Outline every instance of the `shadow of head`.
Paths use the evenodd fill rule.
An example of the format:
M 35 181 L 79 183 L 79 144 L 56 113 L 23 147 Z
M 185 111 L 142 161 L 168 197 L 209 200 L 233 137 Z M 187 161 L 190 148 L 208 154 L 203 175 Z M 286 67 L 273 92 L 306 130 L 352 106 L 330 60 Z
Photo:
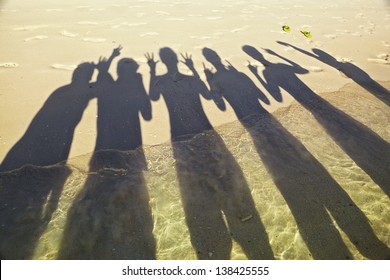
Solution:
M 217 53 L 217 52 L 209 48 L 206 47 L 202 49 L 202 53 L 206 60 L 215 66 L 215 65 L 222 64 L 220 56 Z
M 89 82 L 92 78 L 92 77 L 94 70 L 95 67 L 93 63 L 86 62 L 78 65 L 76 69 L 74 71 L 72 77 L 72 83 L 89 83 Z
M 249 45 L 244 45 L 242 48 L 243 51 L 254 59 L 260 62 L 266 62 L 266 60 L 262 54 L 254 47 Z
M 136 73 L 139 67 L 138 63 L 133 59 L 131 58 L 123 58 L 117 62 L 117 71 L 118 77 L 124 77 L 130 74 L 132 74 Z
M 164 47 L 160 49 L 159 55 L 162 62 L 167 65 L 177 65 L 178 63 L 178 59 L 177 55 L 172 49 L 167 47 Z
M 339 63 L 336 58 L 331 55 L 328 53 L 319 49 L 315 48 L 311 50 L 314 52 L 312 53 L 316 54 L 319 60 L 331 66 L 335 66 Z

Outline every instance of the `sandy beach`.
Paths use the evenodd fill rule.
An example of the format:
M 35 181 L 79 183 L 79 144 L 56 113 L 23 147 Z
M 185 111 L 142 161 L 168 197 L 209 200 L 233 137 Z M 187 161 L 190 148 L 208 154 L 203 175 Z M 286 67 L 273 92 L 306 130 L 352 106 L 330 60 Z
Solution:
M 15 259 L 277 259 L 382 259 L 390 257 L 390 164 L 390 37 L 390 2 L 383 0 L 323 1 L 319 4 L 309 0 L 279 1 L 179 1 L 157 0 L 119 1 L 33 1 L 0 1 L 0 172 L 1 210 L 0 257 Z M 134 92 L 128 99 L 122 92 Z M 112 63 L 107 70 L 104 58 Z M 27 240 L 25 244 L 16 246 L 21 239 Z
M 328 1 L 321 5 L 307 1 L 282 1 L 266 3 L 262 1 L 200 1 L 193 3 L 186 1 L 124 1 L 116 3 L 107 3 L 103 1 L 69 1 L 62 3 L 47 1 L 28 3 L 21 1 L 2 1 L 1 6 L 1 32 L 2 42 L 0 64 L 2 90 L 1 117 L 1 141 L 0 158 L 4 158 L 9 149 L 20 139 L 34 116 L 53 91 L 62 86 L 69 84 L 74 68 L 82 62 L 97 62 L 100 56 L 108 57 L 117 45 L 124 46 L 120 57 L 131 57 L 139 63 L 144 84 L 147 89 L 150 76 L 144 53 L 153 52 L 158 59 L 159 48 L 170 47 L 178 54 L 187 52 L 191 54 L 196 67 L 204 80 L 202 63 L 207 62 L 202 55 L 202 47 L 213 48 L 223 60 L 227 60 L 240 71 L 246 74 L 262 89 L 261 85 L 247 68 L 248 60 L 256 64 L 241 48 L 245 45 L 251 45 L 260 50 L 270 49 L 294 61 L 311 72 L 300 78 L 317 93 L 337 90 L 352 80 L 342 76 L 337 70 L 323 63 L 277 43 L 283 41 L 309 51 L 313 48 L 322 49 L 342 61 L 350 61 L 368 73 L 373 80 L 385 81 L 389 79 L 388 57 L 390 44 L 386 36 L 390 27 L 389 8 L 386 1 L 357 1 L 353 4 L 349 1 Z M 96 132 L 96 100 L 91 100 L 75 132 L 70 157 L 87 153 L 93 150 Z M 164 102 L 153 102 L 153 120 L 142 123 L 143 142 L 150 145 L 166 142 L 170 139 L 168 117 Z M 211 122 L 216 126 L 236 119 L 230 108 L 221 113 L 212 102 L 204 102 L 204 108 Z M 308 39 L 299 32 L 306 27 L 314 36 Z M 182 73 L 191 73 L 184 64 L 178 64 Z M 271 100 L 271 110 L 284 105 Z M 166 68 L 159 62 L 156 70 L 162 74 Z M 288 34 L 282 30 L 283 25 L 289 25 L 292 31 Z M 276 62 L 278 58 L 265 54 L 270 60 Z M 110 70 L 115 78 L 115 61 Z M 286 94 L 286 104 L 290 100 Z

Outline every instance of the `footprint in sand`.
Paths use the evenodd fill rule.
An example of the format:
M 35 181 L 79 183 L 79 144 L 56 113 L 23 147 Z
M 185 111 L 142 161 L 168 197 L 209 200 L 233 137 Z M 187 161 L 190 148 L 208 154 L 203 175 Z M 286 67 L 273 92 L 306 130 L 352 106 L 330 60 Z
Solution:
M 62 9 L 49 8 L 44 10 L 47 12 L 61 12 L 64 10 Z
M 87 21 L 79 21 L 81 22 L 77 22 L 77 24 L 82 25 L 98 25 L 98 23 L 97 22 Z
M 390 44 L 388 42 L 384 41 L 382 41 L 382 44 L 386 47 L 390 47 Z
M 298 16 L 302 17 L 313 18 L 313 16 L 312 15 L 304 14 L 299 14 Z
M 349 58 L 343 57 L 338 57 L 337 55 L 336 60 L 339 62 L 353 62 L 353 60 Z
M 156 14 L 163 15 L 170 15 L 170 13 L 165 11 L 155 11 Z
M 247 30 L 247 28 L 248 30 L 250 26 L 244 26 L 240 28 L 236 28 L 230 31 L 231 33 L 235 33 Z
M 101 43 L 106 41 L 108 39 L 104 38 L 84 38 L 83 41 L 88 42 L 97 43 Z
M 351 30 L 343 29 L 336 29 L 336 32 L 339 34 L 345 35 L 350 34 L 353 32 Z
M 213 17 L 206 17 L 207 20 L 219 20 L 223 18 L 219 16 L 215 16 Z
M 323 68 L 314 66 L 310 66 L 312 67 L 309 67 L 309 71 L 315 73 L 323 72 L 324 70 Z
M 123 26 L 128 27 L 136 27 L 148 24 L 145 22 L 137 22 L 133 23 L 123 22 L 122 23 L 114 25 L 110 28 L 114 28 L 113 29 L 119 28 Z
M 78 34 L 69 32 L 65 30 L 64 29 L 61 33 L 61 35 L 64 35 L 62 36 L 73 38 L 78 36 Z
M 12 13 L 19 12 L 19 10 L 15 9 L 0 9 L 0 12 L 8 13 Z
M 176 18 L 172 17 L 174 18 L 167 18 L 164 20 L 169 21 L 185 21 L 185 19 L 183 18 Z
M 390 61 L 388 60 L 376 58 L 368 58 L 367 60 L 374 63 L 379 64 L 386 65 L 390 65 Z
M 76 65 L 72 65 L 58 64 L 54 64 L 50 66 L 52 67 L 50 68 L 61 70 L 67 70 L 72 71 L 76 69 L 77 67 Z
M 323 36 L 326 37 L 328 39 L 332 39 L 332 40 L 337 38 L 338 36 L 334 34 L 327 34 Z
M 284 51 L 289 52 L 294 51 L 294 48 L 290 46 L 288 46 L 283 49 Z
M 38 29 L 45 28 L 48 26 L 46 25 L 29 25 L 31 26 L 27 26 L 17 27 L 12 30 L 16 31 L 32 31 Z
M 3 63 L 0 63 L 0 67 L 3 68 L 15 68 L 19 66 L 19 64 L 14 62 L 7 62 Z
M 355 18 L 359 18 L 360 19 L 365 18 L 365 15 L 363 13 L 359 13 L 355 15 Z
M 112 4 L 111 7 L 118 8 L 124 8 L 128 5 L 126 4 Z
M 376 58 L 368 58 L 368 61 L 379 64 L 386 65 L 390 65 L 390 55 L 385 53 L 381 53 L 376 56 Z
M 192 47 L 194 48 L 192 49 L 197 50 L 201 50 L 207 46 L 205 45 L 197 45 Z
M 48 38 L 48 36 L 44 35 L 39 35 L 31 37 L 24 39 L 25 43 L 26 42 L 34 40 L 43 40 Z
M 156 36 L 160 34 L 156 32 L 146 32 L 148 33 L 144 33 L 139 35 L 140 37 L 151 36 Z
M 377 57 L 377 58 L 382 59 L 388 60 L 390 55 L 386 53 L 380 53 L 382 54 L 378 54 Z

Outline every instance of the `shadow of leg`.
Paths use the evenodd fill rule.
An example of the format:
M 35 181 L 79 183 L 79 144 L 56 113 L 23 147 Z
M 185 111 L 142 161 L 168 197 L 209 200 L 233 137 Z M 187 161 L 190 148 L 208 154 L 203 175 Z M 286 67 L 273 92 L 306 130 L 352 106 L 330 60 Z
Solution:
M 68 214 L 61 247 L 58 257 L 60 259 L 155 259 L 155 241 L 153 235 L 153 222 L 149 202 L 149 196 L 145 184 L 142 172 L 144 165 L 144 156 L 141 150 L 127 153 L 111 150 L 95 152 L 91 164 L 91 174 L 88 178 L 83 189 L 76 198 Z

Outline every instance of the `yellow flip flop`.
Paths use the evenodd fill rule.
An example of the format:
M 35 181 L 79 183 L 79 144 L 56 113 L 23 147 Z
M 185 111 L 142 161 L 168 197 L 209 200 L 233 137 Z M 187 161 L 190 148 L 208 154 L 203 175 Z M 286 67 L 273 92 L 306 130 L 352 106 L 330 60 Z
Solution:
M 299 31 L 306 37 L 308 38 L 312 38 L 312 35 L 310 31 L 303 30 Z
M 285 25 L 282 26 L 283 31 L 288 32 L 292 31 L 291 30 L 289 26 Z

